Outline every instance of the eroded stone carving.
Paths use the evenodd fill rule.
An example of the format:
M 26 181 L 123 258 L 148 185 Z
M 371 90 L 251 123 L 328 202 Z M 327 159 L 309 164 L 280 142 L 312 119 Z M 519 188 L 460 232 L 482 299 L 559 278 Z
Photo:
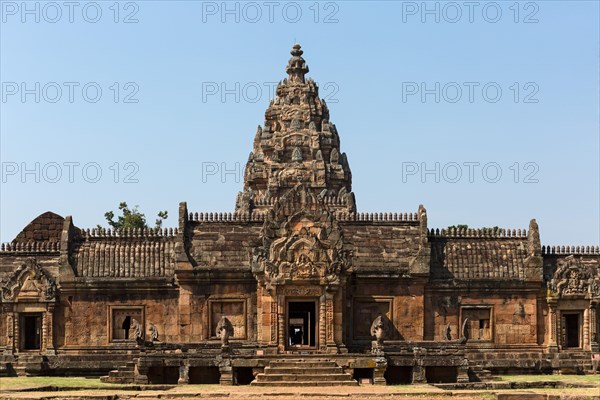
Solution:
M 221 341 L 222 346 L 225 347 L 229 345 L 229 339 L 234 333 L 234 328 L 230 320 L 226 316 L 222 316 L 219 321 L 216 328 L 216 335 Z
M 383 350 L 383 344 L 385 336 L 385 324 L 382 315 L 378 315 L 380 316 L 376 317 L 371 326 L 370 331 L 371 335 L 375 337 L 375 339 L 372 343 L 372 353 L 376 354 L 380 354 Z
M 468 340 L 468 324 L 469 318 L 465 318 L 465 319 L 463 322 L 461 329 L 461 338 L 457 341 L 461 344 L 465 344 Z
M 35 297 L 42 301 L 56 301 L 57 285 L 53 278 L 42 269 L 34 258 L 29 258 L 6 280 L 0 283 L 3 301 L 13 301 L 18 297 L 20 293 L 29 297 Z
M 279 200 L 270 211 L 261 231 L 262 246 L 254 249 L 252 268 L 257 277 L 268 289 L 293 279 L 314 281 L 328 285 L 337 285 L 340 281 L 340 274 L 351 267 L 351 252 L 344 247 L 342 231 L 334 217 L 327 209 L 320 196 L 316 196 L 300 184 Z
M 444 334 L 444 339 L 448 341 L 450 341 L 452 340 L 451 327 L 450 323 L 448 323 L 445 329 Z
M 159 335 L 157 327 L 152 323 L 149 323 L 150 339 L 152 341 L 158 341 Z
M 558 261 L 556 270 L 548 284 L 548 288 L 551 296 L 560 298 L 566 296 L 571 297 L 600 298 L 600 269 L 594 265 L 583 263 L 581 258 L 572 255 Z
M 133 329 L 133 337 L 135 340 L 142 339 L 143 335 L 143 330 L 142 326 L 138 320 L 133 318 L 131 321 L 131 329 Z

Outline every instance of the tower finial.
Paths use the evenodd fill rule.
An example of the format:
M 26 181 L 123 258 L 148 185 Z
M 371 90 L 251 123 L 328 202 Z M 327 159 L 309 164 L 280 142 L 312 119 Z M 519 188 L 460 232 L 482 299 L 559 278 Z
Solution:
M 303 51 L 300 44 L 296 43 L 293 47 L 291 51 L 292 59 L 291 57 L 286 68 L 286 72 L 288 73 L 290 83 L 291 82 L 298 82 L 305 83 L 305 74 L 309 72 L 309 69 L 305 61 L 302 57 Z
M 289 52 L 294 56 L 300 56 L 303 54 L 303 50 L 301 50 L 301 45 L 297 43 L 296 42 L 293 46 L 292 50 Z

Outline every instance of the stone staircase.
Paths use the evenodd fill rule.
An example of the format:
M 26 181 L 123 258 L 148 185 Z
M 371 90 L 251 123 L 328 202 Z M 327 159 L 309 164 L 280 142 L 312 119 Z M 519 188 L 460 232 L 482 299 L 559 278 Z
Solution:
M 126 365 L 118 367 L 118 369 L 110 371 L 108 376 L 104 376 L 100 378 L 101 382 L 108 383 L 129 384 L 135 382 L 135 371 L 136 361 L 128 362 L 127 361 Z
M 560 369 L 560 373 L 567 374 L 576 374 L 587 373 L 592 372 L 592 362 L 591 357 L 592 353 L 588 351 L 564 351 L 556 355 L 558 358 L 558 364 Z
M 16 362 L 14 366 L 14 371 L 17 376 L 34 376 L 43 374 L 45 361 L 44 357 L 38 354 L 18 354 Z
M 308 359 L 288 359 L 272 361 L 265 368 L 263 373 L 259 373 L 251 384 L 255 386 L 357 386 L 358 382 L 352 378 L 351 374 L 346 373 L 335 362 L 327 360 Z

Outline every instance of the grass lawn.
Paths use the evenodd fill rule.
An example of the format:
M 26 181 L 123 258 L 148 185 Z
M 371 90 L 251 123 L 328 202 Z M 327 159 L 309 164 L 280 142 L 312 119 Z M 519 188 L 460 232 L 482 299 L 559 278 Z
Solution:
M 121 386 L 117 384 L 110 384 L 101 382 L 99 379 L 88 379 L 80 377 L 0 377 L 0 391 L 2 390 L 20 388 L 27 388 L 49 386 L 71 387 L 94 388 L 110 387 Z

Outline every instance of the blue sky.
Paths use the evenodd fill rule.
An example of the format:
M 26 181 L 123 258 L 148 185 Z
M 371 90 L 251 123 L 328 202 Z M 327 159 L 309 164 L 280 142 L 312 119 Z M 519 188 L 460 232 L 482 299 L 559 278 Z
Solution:
M 262 123 L 272 84 L 285 77 L 284 70 L 293 42 L 301 42 L 312 78 L 320 84 L 349 160 L 359 212 L 414 212 L 421 202 L 428 208 L 430 228 L 458 224 L 526 228 L 531 218 L 538 218 L 543 244 L 599 244 L 599 7 L 597 1 L 473 2 L 470 7 L 461 2 L 340 1 L 336 2 L 207 2 L 195 1 L 75 2 L 71 9 L 62 2 L 22 2 L 1 1 L 0 78 L 2 84 L 0 157 L 2 164 L 0 241 L 10 241 L 31 220 L 46 210 L 73 217 L 76 225 L 85 228 L 104 222 L 103 213 L 115 209 L 121 200 L 140 207 L 151 223 L 159 209 L 170 211 L 165 226 L 176 226 L 178 202 L 187 200 L 190 211 L 233 211 L 236 193 L 242 188 L 241 174 L 206 175 L 212 167 L 234 170 L 246 162 L 257 125 Z

